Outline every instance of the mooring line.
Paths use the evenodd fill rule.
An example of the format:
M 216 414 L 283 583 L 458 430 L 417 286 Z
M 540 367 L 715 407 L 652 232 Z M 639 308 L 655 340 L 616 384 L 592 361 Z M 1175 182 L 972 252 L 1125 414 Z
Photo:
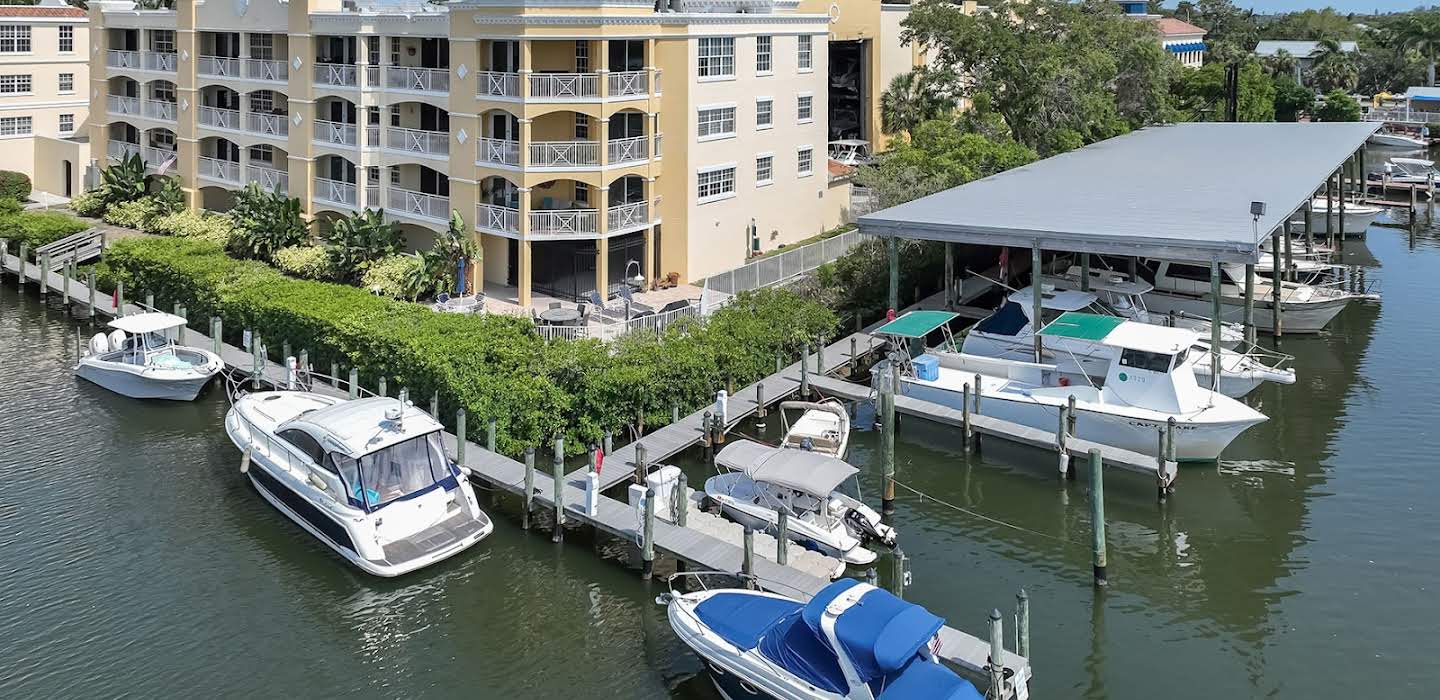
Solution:
M 1089 547 L 1088 543 L 1072 540 L 1009 523 L 953 504 L 920 491 L 895 479 L 893 483 L 919 496 L 922 502 L 927 499 L 973 517 L 995 524 L 1019 531 L 1073 545 Z

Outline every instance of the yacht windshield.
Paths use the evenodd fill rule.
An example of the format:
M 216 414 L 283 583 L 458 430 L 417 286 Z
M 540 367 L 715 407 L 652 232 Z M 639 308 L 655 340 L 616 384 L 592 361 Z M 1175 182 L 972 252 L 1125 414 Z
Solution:
M 453 478 L 437 432 L 401 442 L 361 457 L 358 461 L 341 455 L 335 455 L 335 462 L 350 491 L 351 501 L 359 504 L 363 501 L 365 509 L 370 510 L 429 489 L 440 482 Z

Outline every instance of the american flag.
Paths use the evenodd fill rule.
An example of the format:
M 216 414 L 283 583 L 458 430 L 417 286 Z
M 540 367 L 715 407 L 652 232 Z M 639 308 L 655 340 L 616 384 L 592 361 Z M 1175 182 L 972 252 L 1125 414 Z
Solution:
M 1002 282 L 1008 281 L 1008 270 L 1009 256 L 1008 247 L 1002 247 L 999 258 L 998 266 L 1000 278 Z
M 937 633 L 932 638 L 929 643 L 929 649 L 932 656 L 938 658 L 941 650 L 942 644 L 940 637 Z
M 597 476 L 599 475 L 603 466 L 604 454 L 603 448 L 597 448 L 596 453 L 596 469 L 595 469 Z

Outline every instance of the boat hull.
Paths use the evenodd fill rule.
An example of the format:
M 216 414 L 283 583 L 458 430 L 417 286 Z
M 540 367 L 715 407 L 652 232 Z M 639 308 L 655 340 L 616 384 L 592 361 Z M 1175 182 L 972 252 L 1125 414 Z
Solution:
M 1319 333 L 1346 307 L 1352 297 L 1300 303 L 1294 302 L 1282 302 L 1282 332 L 1287 333 Z M 1146 301 L 1152 312 L 1162 313 L 1208 314 L 1212 312 L 1211 302 L 1208 298 L 1176 294 L 1158 289 L 1146 295 Z M 1273 306 L 1271 301 L 1256 299 L 1253 311 L 1253 320 L 1258 331 L 1265 332 L 1273 328 Z M 1226 297 L 1222 301 L 1222 317 L 1227 321 L 1237 321 L 1243 318 L 1243 301 Z
M 1359 212 L 1354 211 L 1347 207 L 1344 217 L 1344 226 L 1346 238 L 1356 238 L 1365 236 L 1368 227 L 1380 216 L 1378 208 L 1369 207 Z M 1309 212 L 1308 217 L 1310 222 L 1312 234 L 1330 234 L 1332 224 L 1335 232 L 1339 233 L 1338 203 L 1337 212 L 1328 216 L 1323 208 L 1313 209 Z
M 210 380 L 214 374 L 168 379 L 142 376 L 138 374 L 121 370 L 111 369 L 82 362 L 76 369 L 77 376 L 118 394 L 137 399 L 153 399 L 183 401 L 193 401 Z
M 1428 144 L 1424 139 L 1402 135 L 1377 132 L 1369 137 L 1367 141 L 1371 145 L 1419 150 L 1428 148 Z
M 700 657 L 713 684 L 722 695 L 730 700 L 766 699 L 771 700 L 844 700 L 846 696 L 818 689 L 780 669 L 772 662 L 758 658 L 754 652 L 743 652 L 732 645 L 698 622 L 690 612 L 681 610 L 676 602 L 671 602 L 667 614 L 672 628 L 678 639 Z

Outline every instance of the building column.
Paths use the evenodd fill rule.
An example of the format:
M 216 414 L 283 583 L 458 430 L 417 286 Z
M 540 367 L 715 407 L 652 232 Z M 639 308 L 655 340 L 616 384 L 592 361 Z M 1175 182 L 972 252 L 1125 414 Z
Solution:
M 517 267 L 518 304 L 527 308 L 531 303 L 532 268 L 530 230 L 530 187 L 520 187 L 518 191 L 517 221 L 520 239 L 518 248 L 519 256 Z
M 519 91 L 522 101 L 530 96 L 530 90 L 529 77 L 532 72 L 533 58 L 532 41 L 528 39 L 520 39 L 519 55 L 520 63 L 518 71 L 519 79 Z
M 609 120 L 601 117 L 592 117 L 596 121 L 598 128 L 598 158 L 601 169 L 609 165 L 609 161 L 608 149 L 610 137 L 609 132 Z
M 596 243 L 597 250 L 596 273 L 596 290 L 604 301 L 609 299 L 608 286 L 608 239 L 610 200 L 608 187 L 594 187 L 592 199 L 597 213 L 597 225 L 598 237 Z
M 608 79 L 609 75 L 609 64 L 608 57 L 609 39 L 601 39 L 594 42 L 597 48 L 592 61 L 591 71 L 597 74 L 599 94 L 602 100 L 608 97 L 609 93 Z

